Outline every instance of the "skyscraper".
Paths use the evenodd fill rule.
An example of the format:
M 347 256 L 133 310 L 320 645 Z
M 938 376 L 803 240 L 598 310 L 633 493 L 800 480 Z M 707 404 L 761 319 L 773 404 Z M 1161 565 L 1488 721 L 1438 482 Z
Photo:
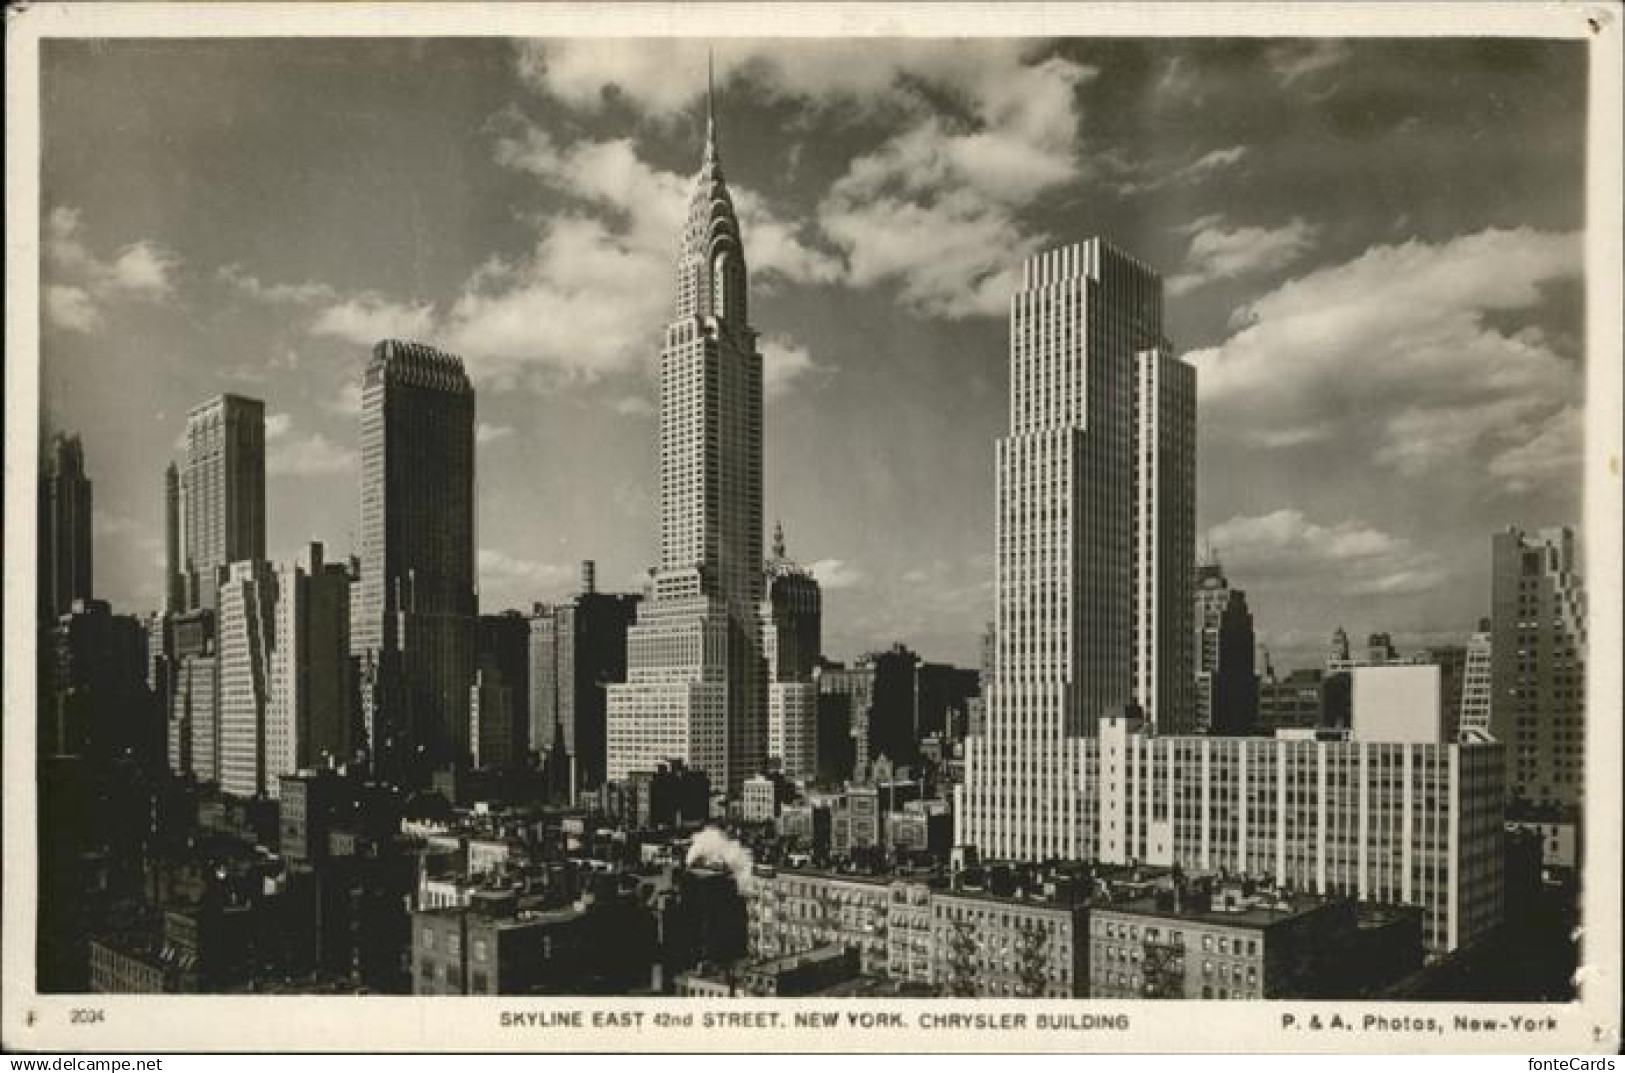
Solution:
M 763 648 L 768 670 L 768 756 L 777 758 L 785 775 L 793 779 L 813 780 L 817 775 L 817 732 L 819 687 L 813 676 L 821 651 L 821 590 L 815 577 L 788 557 L 781 524 L 775 526 L 771 556 L 766 567 L 766 597 L 762 606 Z
M 186 608 L 214 608 L 222 573 L 232 562 L 264 560 L 266 528 L 264 403 L 259 400 L 225 393 L 189 411 L 186 431 L 187 455 L 180 475 L 181 565 L 186 581 Z
M 1238 736 L 1256 731 L 1258 681 L 1255 669 L 1255 638 L 1252 617 L 1243 591 L 1231 588 L 1220 564 L 1213 562 L 1197 567 L 1195 602 L 1195 728 L 1205 732 Z
M 573 599 L 553 605 L 538 605 L 530 621 L 529 715 L 531 748 L 539 753 L 547 767 L 550 785 L 555 792 L 572 800 L 578 792 L 596 789 L 604 781 L 607 764 L 607 688 L 626 679 L 628 631 L 636 616 L 640 595 L 598 592 L 593 561 L 582 562 L 580 591 Z
M 76 600 L 89 601 L 93 596 L 92 485 L 86 474 L 82 441 L 79 436 L 56 434 L 43 451 L 39 485 L 38 574 L 39 622 L 50 623 L 71 611 Z
M 1532 805 L 1578 806 L 1583 799 L 1586 637 L 1586 600 L 1575 552 L 1573 531 L 1565 527 L 1528 533 L 1513 527 L 1494 535 L 1492 543 L 1491 706 L 1490 733 L 1505 747 L 1507 792 Z
M 674 757 L 708 773 L 714 787 L 737 791 L 742 780 L 759 771 L 766 758 L 765 670 L 761 656 L 759 609 L 763 588 L 762 525 L 762 362 L 748 318 L 747 270 L 737 217 L 720 165 L 714 121 L 708 121 L 706 144 L 678 254 L 675 307 L 660 356 L 660 557 L 650 576 L 649 593 L 628 636 L 628 681 L 610 688 L 608 776 L 616 780 Z
M 277 566 L 274 638 L 270 661 L 270 682 L 265 737 L 267 793 L 277 794 L 280 776 L 323 765 L 324 761 L 347 762 L 353 750 L 354 688 L 350 650 L 350 573 L 344 564 L 325 561 L 323 544 L 312 542 L 297 561 Z
M 267 792 L 266 718 L 271 688 L 271 659 L 276 633 L 277 576 L 264 560 L 247 560 L 232 563 L 218 589 L 218 670 L 219 782 L 223 792 L 245 797 L 260 796 Z
M 986 733 L 966 743 L 966 784 L 958 790 L 958 838 L 997 858 L 1076 857 L 1084 844 L 1082 741 L 1094 736 L 1102 719 L 1135 705 L 1159 733 L 1183 732 L 1191 722 L 1194 541 L 1194 368 L 1174 358 L 1162 328 L 1162 282 L 1157 273 L 1098 238 L 1038 255 L 1025 264 L 1021 289 L 1012 297 L 1010 432 L 997 447 L 995 666 L 987 698 Z
M 467 761 L 468 693 L 473 679 L 473 620 L 476 614 L 474 529 L 475 395 L 460 359 L 422 344 L 385 340 L 375 346 L 363 380 L 361 426 L 362 475 L 359 597 L 353 609 L 351 645 L 360 662 L 363 713 L 373 762 L 384 775 L 422 784 L 435 769 Z
M 1490 722 L 1493 666 L 1492 653 L 1492 625 L 1490 619 L 1482 619 L 1467 646 L 1458 725 L 1460 732 L 1490 735 Z
M 172 615 L 185 610 L 185 580 L 182 565 L 181 536 L 181 499 L 179 469 L 171 461 L 165 468 L 165 490 L 164 511 L 165 533 L 165 613 Z
M 475 661 L 477 682 L 470 685 L 471 721 L 478 705 L 478 726 L 472 725 L 469 734 L 476 767 L 520 767 L 529 749 L 530 658 L 528 649 L 531 635 L 529 618 L 515 609 L 496 614 L 479 615 L 476 627 Z

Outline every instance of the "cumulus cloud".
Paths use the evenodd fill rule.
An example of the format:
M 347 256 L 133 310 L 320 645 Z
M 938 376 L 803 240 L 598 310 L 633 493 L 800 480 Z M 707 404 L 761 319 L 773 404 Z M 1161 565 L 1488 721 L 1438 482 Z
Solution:
M 1316 591 L 1347 596 L 1396 595 L 1426 592 L 1442 584 L 1445 574 L 1435 554 L 1415 546 L 1409 539 L 1379 530 L 1361 521 L 1349 520 L 1328 524 L 1313 521 L 1296 509 L 1284 509 L 1260 516 L 1237 516 L 1208 529 L 1207 540 L 1230 572 L 1256 588 L 1302 591 L 1311 580 Z
M 45 311 L 49 322 L 62 329 L 84 333 L 92 333 L 100 326 L 102 319 L 89 293 L 82 287 L 66 285 L 50 285 L 45 288 Z
M 380 295 L 369 292 L 329 305 L 318 313 L 310 327 L 312 334 L 333 336 L 361 346 L 370 346 L 383 339 L 394 338 L 417 341 L 431 337 L 434 324 L 434 309 L 430 303 L 415 304 L 399 303 Z
M 820 226 L 846 256 L 849 282 L 858 287 L 895 283 L 905 306 L 920 314 L 953 318 L 1004 313 L 1013 287 L 1014 265 L 1039 250 L 1049 238 L 1027 226 L 1020 213 L 1029 202 L 1079 176 L 1077 90 L 1095 71 L 1058 58 L 1027 63 L 1018 45 L 1007 48 L 979 49 L 956 65 L 926 66 L 909 74 L 961 95 L 963 115 L 925 114 L 873 151 L 854 160 L 817 209 Z
M 489 606 L 522 606 L 539 599 L 552 598 L 568 590 L 578 577 L 578 565 L 562 564 L 528 559 L 490 548 L 480 548 L 477 554 L 477 564 L 482 600 Z
M 516 430 L 510 426 L 499 425 L 483 422 L 477 422 L 475 432 L 477 445 L 484 445 L 492 444 L 515 435 Z
M 1575 277 L 1582 266 L 1578 235 L 1494 229 L 1436 244 L 1418 242 L 1374 247 L 1345 264 L 1328 266 L 1287 282 L 1237 312 L 1235 333 L 1220 346 L 1189 355 L 1198 366 L 1204 422 L 1219 434 L 1276 446 L 1334 439 L 1405 476 L 1418 476 L 1445 464 L 1515 479 L 1531 467 L 1565 457 L 1561 424 L 1580 396 L 1580 373 L 1535 329 L 1509 330 L 1499 325 L 1540 304 L 1546 284 Z
M 272 422 L 287 415 L 273 415 L 267 419 L 266 471 L 269 475 L 303 477 L 359 473 L 359 457 L 355 450 L 336 444 L 319 432 L 298 436 L 292 435 L 292 420 L 281 423 L 273 435 Z
M 265 437 L 268 442 L 280 439 L 290 431 L 292 426 L 292 416 L 286 413 L 279 412 L 267 415 L 264 421 L 264 427 Z
M 1583 413 L 1577 405 L 1559 410 L 1546 420 L 1535 436 L 1526 442 L 1507 449 L 1491 460 L 1488 469 L 1492 475 L 1505 481 L 1509 490 L 1516 493 L 1525 493 L 1548 481 L 1573 483 L 1581 471 L 1583 439 Z
M 757 96 L 795 100 L 806 108 L 846 117 L 884 112 L 896 118 L 900 132 L 853 161 L 816 210 L 818 232 L 841 252 L 840 263 L 821 254 L 794 229 L 785 234 L 770 221 L 753 220 L 752 194 L 739 197 L 747 243 L 756 264 L 777 262 L 791 279 L 820 282 L 842 280 L 854 286 L 897 285 L 905 307 L 923 315 L 955 317 L 1003 313 L 1013 278 L 1010 266 L 1036 251 L 1048 237 L 1032 231 L 1020 217 L 1028 203 L 1080 175 L 1077 92 L 1097 71 L 1061 58 L 1035 55 L 1030 42 L 891 41 L 806 43 L 789 52 L 768 41 L 732 41 L 716 63 L 720 84 L 744 83 Z M 578 41 L 525 43 L 519 51 L 520 73 L 540 91 L 577 109 L 599 109 L 614 99 L 660 120 L 691 106 L 704 88 L 705 46 L 699 42 Z M 692 80 L 673 73 L 694 70 Z
M 217 273 L 219 279 L 240 293 L 255 300 L 275 305 L 292 304 L 309 304 L 334 301 L 339 297 L 334 288 L 324 282 L 312 281 L 297 284 L 277 283 L 265 283 L 255 276 L 247 273 L 237 264 L 221 267 Z
M 785 334 L 763 337 L 758 345 L 763 359 L 763 386 L 765 395 L 770 399 L 783 396 L 811 376 L 828 374 L 830 370 L 814 361 L 807 347 Z
M 586 379 L 632 369 L 650 360 L 658 348 L 660 325 L 669 317 L 674 286 L 673 260 L 692 188 L 692 178 L 652 166 L 640 158 L 631 140 L 583 141 L 560 147 L 548 134 L 510 113 L 501 119 L 495 149 L 498 162 L 530 173 L 574 204 L 542 223 L 534 248 L 515 261 L 492 261 L 475 274 L 450 310 L 444 335 L 479 375 L 504 380 L 532 369 Z M 733 188 L 755 286 L 775 279 L 826 283 L 837 276 L 839 263 L 803 241 L 796 226 L 778 216 L 762 198 L 748 190 Z
M 1213 282 L 1279 270 L 1296 262 L 1314 247 L 1321 229 L 1296 217 L 1283 226 L 1275 228 L 1252 227 L 1224 228 L 1222 219 L 1203 217 L 1203 226 L 1193 233 L 1183 270 L 1169 279 L 1167 284 L 1170 295 L 1179 295 Z
M 173 296 L 173 276 L 180 263 L 174 254 L 149 239 L 127 245 L 109 258 L 98 257 L 87 242 L 80 210 L 59 205 L 46 218 L 44 243 L 45 313 L 48 323 L 65 330 L 91 334 L 103 324 L 102 306 L 123 299 L 160 303 Z
M 865 580 L 863 573 L 848 561 L 830 558 L 825 558 L 812 563 L 808 568 L 817 580 L 823 590 L 830 591 L 856 588 L 863 584 Z
M 347 416 L 359 416 L 362 405 L 362 388 L 360 383 L 354 380 L 347 380 L 336 395 L 330 395 L 322 400 L 323 407 L 335 413 Z

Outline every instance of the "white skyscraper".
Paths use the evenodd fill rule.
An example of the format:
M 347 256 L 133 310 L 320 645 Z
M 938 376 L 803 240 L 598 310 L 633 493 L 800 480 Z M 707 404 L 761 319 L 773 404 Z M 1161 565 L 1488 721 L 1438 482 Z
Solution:
M 997 447 L 995 668 L 987 695 L 986 733 L 966 741 L 966 783 L 958 792 L 958 839 L 995 858 L 1076 857 L 1086 842 L 1084 740 L 1095 735 L 1100 720 L 1133 704 L 1160 733 L 1185 732 L 1192 722 L 1195 369 L 1173 357 L 1162 330 L 1162 281 L 1156 272 L 1098 239 L 1041 254 L 1025 264 L 1022 287 L 1012 299 L 1010 432 Z
M 271 653 L 275 640 L 276 575 L 266 562 L 256 560 L 232 563 L 218 590 L 219 616 L 218 674 L 219 782 L 222 791 L 247 798 L 266 793 L 266 718 L 270 687 Z
M 706 145 L 678 255 L 675 311 L 660 356 L 660 556 L 628 641 L 627 682 L 609 687 L 607 776 L 617 780 L 673 757 L 707 772 L 714 787 L 734 789 L 762 767 L 766 752 L 765 666 L 761 654 L 759 612 L 763 591 L 762 520 L 762 363 L 748 319 L 746 265 L 737 220 L 718 157 L 714 122 L 708 122 Z
M 325 760 L 346 761 L 352 750 L 352 680 L 350 658 L 350 574 L 343 564 L 325 562 L 323 544 L 312 542 L 298 561 L 277 566 L 274 645 L 270 655 L 270 684 L 265 735 L 267 792 L 275 797 L 279 788 L 278 776 L 321 765 Z
M 1459 718 L 1459 727 L 1462 732 L 1472 731 L 1483 735 L 1489 735 L 1492 703 L 1492 635 L 1488 620 L 1484 620 L 1470 639 L 1467 648 Z

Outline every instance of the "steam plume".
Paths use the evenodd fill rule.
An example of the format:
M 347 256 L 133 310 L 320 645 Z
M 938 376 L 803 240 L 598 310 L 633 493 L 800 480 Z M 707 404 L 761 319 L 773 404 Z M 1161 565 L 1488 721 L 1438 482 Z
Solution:
M 747 848 L 714 826 L 707 826 L 694 837 L 687 854 L 686 863 L 689 867 L 701 861 L 723 866 L 731 872 L 737 885 L 742 888 L 751 882 L 753 875 L 753 856 Z

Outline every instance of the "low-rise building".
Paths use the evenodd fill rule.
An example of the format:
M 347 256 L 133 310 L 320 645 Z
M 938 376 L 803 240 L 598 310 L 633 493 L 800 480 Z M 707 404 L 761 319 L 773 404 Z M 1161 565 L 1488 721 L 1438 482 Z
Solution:
M 1352 901 L 1270 890 L 1253 891 L 1236 883 L 1215 888 L 1171 890 L 1119 904 L 1096 906 L 1089 922 L 1090 996 L 1111 998 L 1190 999 L 1358 998 L 1372 996 L 1423 966 L 1422 913 L 1418 907 L 1357 907 Z

